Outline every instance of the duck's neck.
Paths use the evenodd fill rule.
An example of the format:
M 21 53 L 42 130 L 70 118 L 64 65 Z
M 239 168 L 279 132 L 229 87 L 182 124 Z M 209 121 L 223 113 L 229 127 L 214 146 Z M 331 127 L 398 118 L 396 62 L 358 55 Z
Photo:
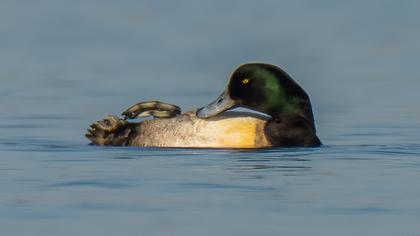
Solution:
M 284 99 L 285 102 L 280 106 L 276 106 L 271 108 L 266 112 L 274 119 L 289 119 L 295 117 L 300 117 L 307 121 L 310 125 L 311 126 L 315 129 L 313 114 L 311 104 L 309 100 L 302 100 L 294 98 Z

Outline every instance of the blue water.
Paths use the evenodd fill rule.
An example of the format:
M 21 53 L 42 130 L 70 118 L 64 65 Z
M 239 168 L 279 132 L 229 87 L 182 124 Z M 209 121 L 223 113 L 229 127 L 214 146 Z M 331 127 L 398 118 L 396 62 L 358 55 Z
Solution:
M 341 3 L 334 1 L 176 1 L 172 2 L 150 1 L 22 1 L 2 0 L 0 4 L 0 221 L 1 235 L 340 235 L 420 235 L 420 109 L 420 69 L 420 3 L 416 1 L 356 1 Z M 178 104 L 186 110 L 207 104 L 223 90 L 229 74 L 237 65 L 249 61 L 263 61 L 279 65 L 306 89 L 312 100 L 319 136 L 325 145 L 321 148 L 303 149 L 279 149 L 251 151 L 119 148 L 89 146 L 83 135 L 89 124 L 109 114 L 118 114 L 135 102 L 156 99 Z

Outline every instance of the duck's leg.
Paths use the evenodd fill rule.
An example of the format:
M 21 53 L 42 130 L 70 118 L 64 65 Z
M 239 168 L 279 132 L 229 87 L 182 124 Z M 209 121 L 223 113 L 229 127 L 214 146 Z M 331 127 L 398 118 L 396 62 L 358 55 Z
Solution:
M 150 116 L 152 116 L 155 118 L 169 118 L 174 117 L 180 114 L 181 113 L 181 109 L 177 106 L 172 104 L 165 103 L 157 101 L 149 101 L 145 102 L 141 102 L 136 104 L 132 106 L 122 113 L 122 116 L 123 114 L 125 120 L 128 119 L 132 119 Z
M 144 102 L 138 103 L 128 109 L 122 114 L 125 117 L 122 119 L 116 116 L 111 115 L 102 120 L 93 123 L 88 130 L 85 136 L 90 140 L 92 144 L 99 145 L 124 146 L 129 145 L 130 141 L 140 132 L 142 122 L 138 123 L 127 122 L 127 119 L 133 119 L 143 117 L 152 116 L 156 118 L 168 118 L 177 116 L 181 113 L 181 109 L 177 106 L 152 100 L 151 102 Z
M 139 123 L 130 123 L 116 116 L 110 115 L 102 120 L 96 122 L 92 124 L 85 135 L 91 142 L 92 144 L 99 145 L 124 146 L 127 145 L 130 139 L 130 136 L 135 130 Z

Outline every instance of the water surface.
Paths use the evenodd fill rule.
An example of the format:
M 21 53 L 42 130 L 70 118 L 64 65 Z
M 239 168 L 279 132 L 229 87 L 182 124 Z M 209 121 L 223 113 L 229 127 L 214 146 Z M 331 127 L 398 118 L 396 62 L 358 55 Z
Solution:
M 3 235 L 327 235 L 420 235 L 420 118 L 419 102 L 420 74 L 418 67 L 420 60 L 420 4 L 415 1 L 356 1 L 341 4 L 331 1 L 213 1 L 209 2 L 181 1 L 170 3 L 146 1 L 119 1 L 114 3 L 99 1 L 6 1 L 0 3 L 0 154 L 0 227 Z M 117 114 L 137 101 L 156 99 L 178 104 L 185 110 L 205 105 L 222 91 L 231 70 L 246 61 L 263 61 L 281 65 L 309 94 L 313 104 L 319 136 L 325 145 L 320 148 L 282 148 L 254 151 L 119 148 L 89 146 L 83 135 L 89 124 L 109 114 Z

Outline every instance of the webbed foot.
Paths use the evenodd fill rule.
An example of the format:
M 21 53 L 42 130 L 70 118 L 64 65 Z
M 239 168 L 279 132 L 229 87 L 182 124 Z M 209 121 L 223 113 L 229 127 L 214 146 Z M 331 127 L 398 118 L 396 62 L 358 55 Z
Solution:
M 130 127 L 128 127 L 129 123 L 125 120 L 113 115 L 109 115 L 104 119 L 96 122 L 92 124 L 85 135 L 93 144 L 100 145 L 126 145 L 128 138 L 129 134 L 131 131 Z
M 157 101 L 149 101 L 145 102 L 141 102 L 136 104 L 132 106 L 122 113 L 122 116 L 123 114 L 125 120 L 128 119 L 132 119 L 144 117 L 152 116 L 155 118 L 169 118 L 174 117 L 180 114 L 181 110 L 178 106 L 170 104 Z

